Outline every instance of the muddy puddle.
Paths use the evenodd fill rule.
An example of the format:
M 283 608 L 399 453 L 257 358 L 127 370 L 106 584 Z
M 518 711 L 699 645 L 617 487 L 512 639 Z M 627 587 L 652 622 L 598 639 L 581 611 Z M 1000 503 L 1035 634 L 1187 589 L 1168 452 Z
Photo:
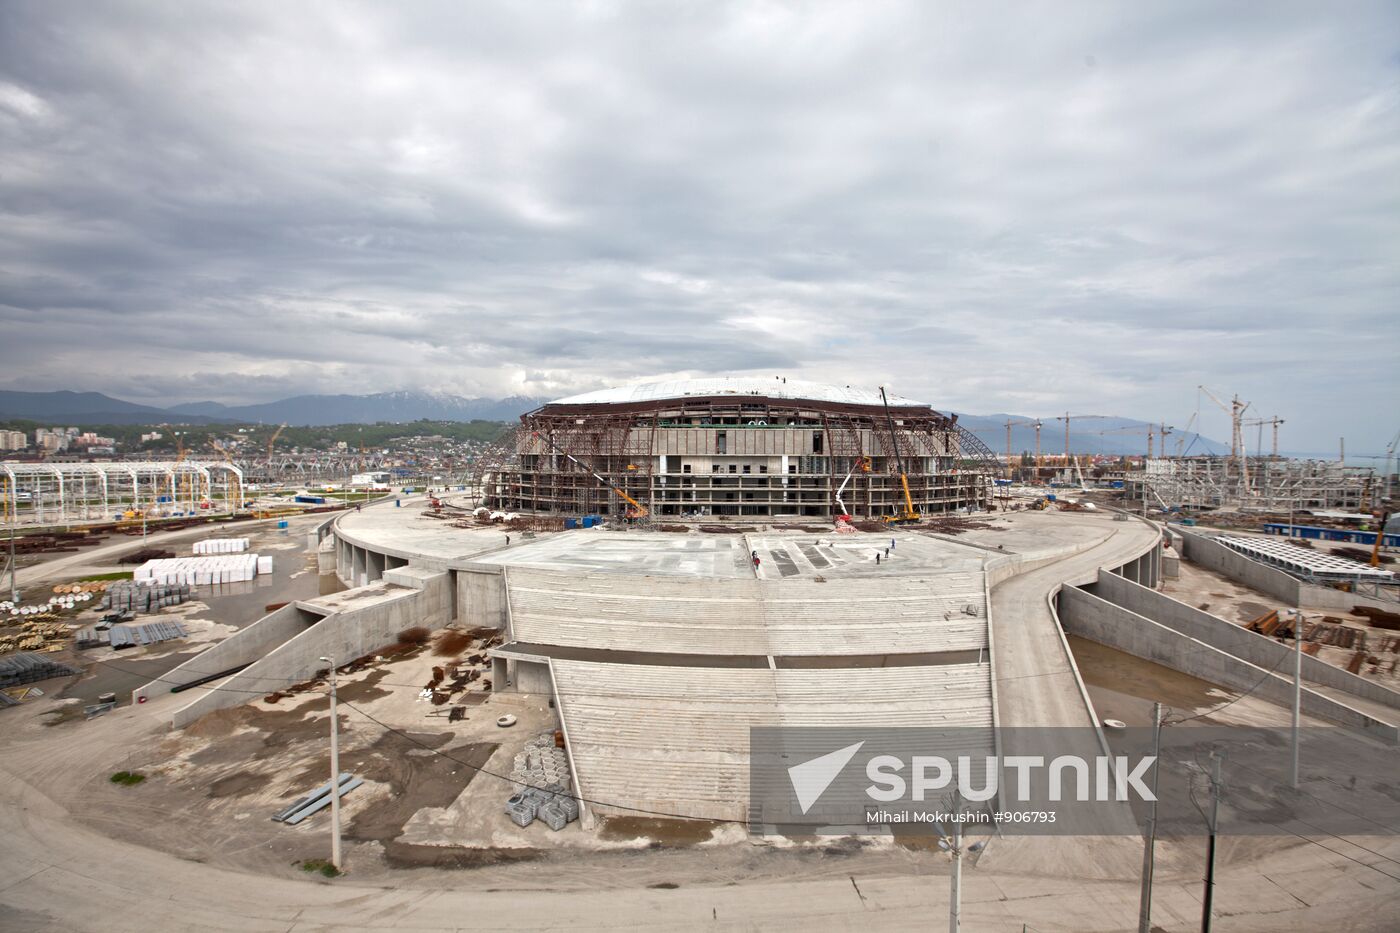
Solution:
M 710 839 L 714 833 L 722 824 L 705 820 L 681 820 L 641 817 L 608 817 L 603 820 L 600 832 L 600 839 L 622 841 L 644 838 L 650 840 L 652 848 L 692 846 Z
M 1071 635 L 1067 639 L 1098 716 L 1102 719 L 1118 719 L 1130 726 L 1151 726 L 1154 701 L 1179 710 L 1194 710 L 1220 703 L 1219 688 L 1212 684 L 1117 650 Z

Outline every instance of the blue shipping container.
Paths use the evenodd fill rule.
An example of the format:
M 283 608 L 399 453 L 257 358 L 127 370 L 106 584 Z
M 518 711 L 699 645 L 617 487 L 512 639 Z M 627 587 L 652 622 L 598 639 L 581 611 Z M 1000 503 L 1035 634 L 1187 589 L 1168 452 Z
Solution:
M 574 518 L 565 518 L 564 523 L 565 530 L 578 528 L 578 521 Z

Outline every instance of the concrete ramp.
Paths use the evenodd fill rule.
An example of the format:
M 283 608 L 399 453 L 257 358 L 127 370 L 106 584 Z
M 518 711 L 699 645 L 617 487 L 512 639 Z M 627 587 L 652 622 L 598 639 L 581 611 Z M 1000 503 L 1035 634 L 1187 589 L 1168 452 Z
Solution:
M 193 701 L 172 713 L 172 725 L 178 729 L 214 710 L 240 705 L 266 693 L 309 679 L 326 666 L 319 658 L 332 657 L 341 665 L 392 643 L 400 632 L 412 627 L 439 628 L 449 623 L 453 601 L 448 573 L 414 568 L 401 568 L 385 572 L 383 579 L 372 584 L 292 604 L 269 615 L 154 682 L 134 692 L 136 698 L 170 692 L 175 684 L 188 684 L 230 668 L 243 667 L 215 686 L 192 689 Z
M 1162 665 L 1185 674 L 1291 708 L 1293 692 L 1293 680 L 1129 610 L 1078 587 L 1064 587 L 1059 596 L 1059 616 L 1066 632 Z M 1392 722 L 1384 721 L 1310 688 L 1302 689 L 1302 711 L 1391 744 L 1400 744 L 1400 731 Z

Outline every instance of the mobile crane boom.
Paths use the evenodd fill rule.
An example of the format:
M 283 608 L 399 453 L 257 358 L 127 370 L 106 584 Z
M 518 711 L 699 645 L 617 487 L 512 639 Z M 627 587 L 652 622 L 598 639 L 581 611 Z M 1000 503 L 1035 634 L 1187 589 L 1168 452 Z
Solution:
M 647 508 L 601 474 L 556 444 L 549 438 L 537 432 L 532 432 L 532 436 L 539 439 L 552 450 L 585 470 L 602 484 L 612 491 L 630 507 L 628 517 L 636 519 L 644 518 L 650 513 Z
M 890 411 L 884 387 L 882 386 L 880 391 L 889 429 L 897 467 L 900 478 L 904 500 L 904 511 L 902 515 L 884 518 L 888 522 L 918 522 L 922 517 L 915 511 L 904 466 L 902 462 L 894 420 Z

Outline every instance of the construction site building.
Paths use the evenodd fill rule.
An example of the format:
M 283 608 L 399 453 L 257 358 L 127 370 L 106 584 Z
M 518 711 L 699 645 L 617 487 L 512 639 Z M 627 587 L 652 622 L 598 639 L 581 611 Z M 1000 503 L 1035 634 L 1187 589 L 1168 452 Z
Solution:
M 1146 460 L 1143 471 L 1130 477 L 1128 489 L 1130 495 L 1141 499 L 1145 483 L 1147 497 L 1154 505 L 1198 508 L 1235 507 L 1274 511 L 1328 509 L 1369 510 L 1378 491 L 1374 470 L 1347 466 L 1338 461 L 1298 460 L 1268 457 L 1241 459 L 1223 456 L 1215 457 L 1165 458 Z
M 623 514 L 615 489 L 643 504 L 652 516 L 830 517 L 842 511 L 835 498 L 841 490 L 846 515 L 872 519 L 904 510 L 901 464 L 915 509 L 923 514 L 986 506 L 998 467 L 990 450 L 949 416 L 911 399 L 889 396 L 887 409 L 879 391 L 776 379 L 713 378 L 645 384 L 561 398 L 523 416 L 519 429 L 479 462 L 476 475 L 486 505 L 507 511 L 566 514 Z

